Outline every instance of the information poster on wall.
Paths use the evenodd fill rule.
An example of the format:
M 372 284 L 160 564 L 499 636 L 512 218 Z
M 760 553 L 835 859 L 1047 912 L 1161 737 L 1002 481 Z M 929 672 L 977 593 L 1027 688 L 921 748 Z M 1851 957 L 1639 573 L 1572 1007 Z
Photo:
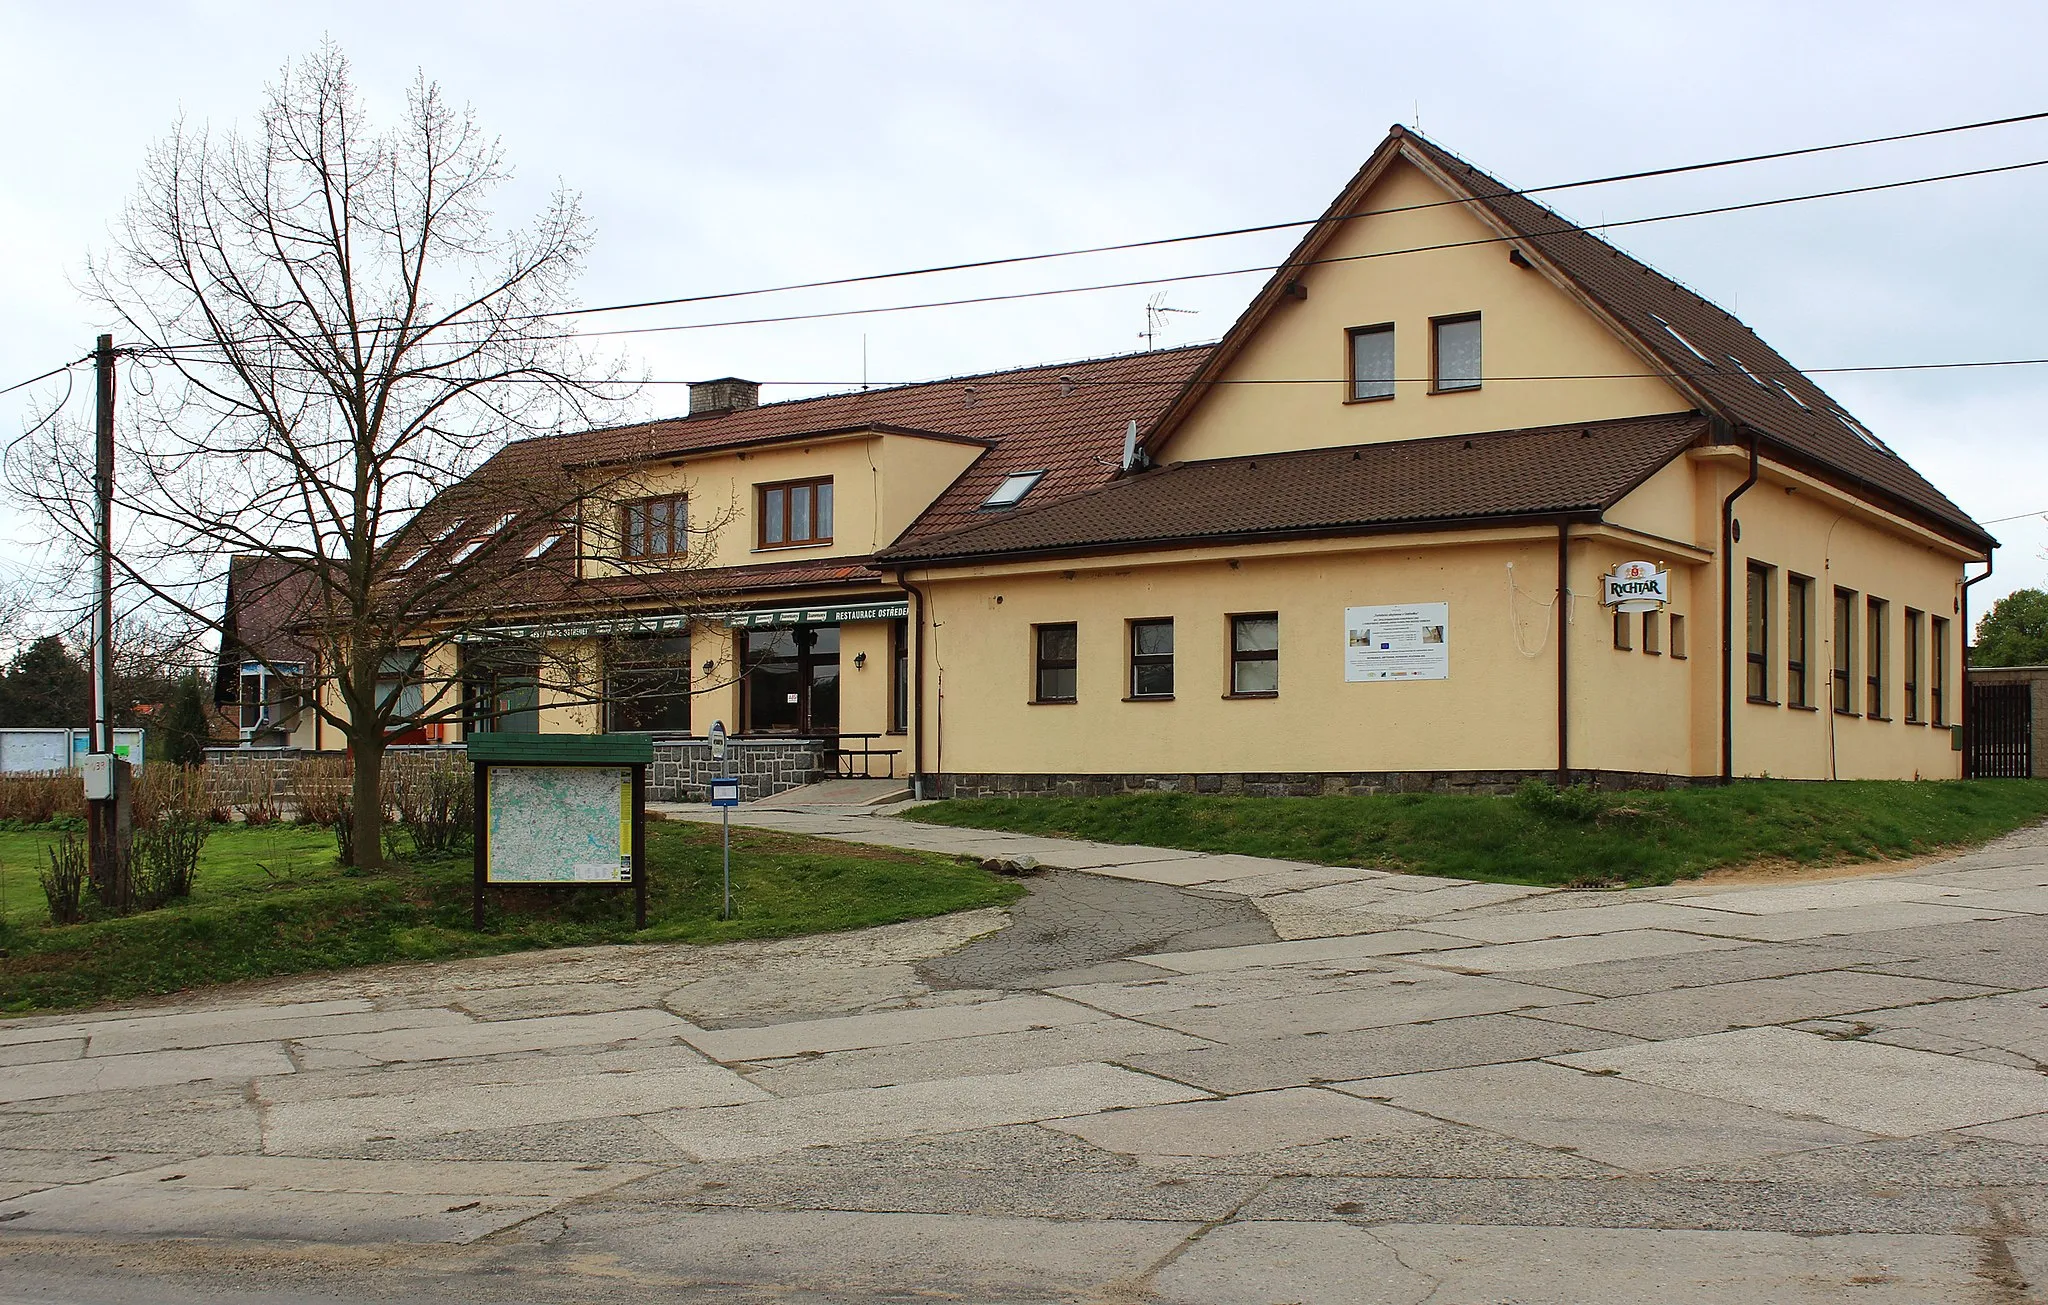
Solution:
M 578 766 L 489 766 L 487 781 L 488 882 L 495 883 L 624 883 L 632 880 L 632 771 L 625 768 Z
M 1420 603 L 1345 608 L 1345 678 L 1347 682 L 1416 680 L 1441 680 L 1449 678 L 1449 624 L 1447 603 Z

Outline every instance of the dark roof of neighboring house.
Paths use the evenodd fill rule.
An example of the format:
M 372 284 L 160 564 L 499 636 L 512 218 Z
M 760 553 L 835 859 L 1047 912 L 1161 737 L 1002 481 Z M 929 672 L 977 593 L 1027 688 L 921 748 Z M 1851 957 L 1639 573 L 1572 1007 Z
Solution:
M 215 693 L 216 703 L 235 701 L 240 663 L 259 658 L 272 663 L 306 663 L 314 660 L 314 647 L 292 629 L 310 606 L 315 576 L 302 566 L 284 558 L 246 555 L 230 558 L 224 606 L 225 629 L 217 657 Z
M 1005 515 L 974 528 L 901 545 L 878 556 L 878 562 L 908 565 L 949 558 L 1052 555 L 1165 544 L 1188 545 L 1438 527 L 1466 522 L 1593 515 L 1611 506 L 1686 448 L 1707 437 L 1710 421 L 1696 412 L 1661 416 L 1170 464 L 1063 500 Z
M 1351 216 L 1388 161 L 1399 154 L 1471 201 L 1480 218 L 1548 267 L 1623 331 L 1705 409 L 1760 435 L 1770 452 L 1830 480 L 1863 489 L 1925 523 L 1980 548 L 1996 542 L 1972 518 L 1850 417 L 1842 407 L 1733 315 L 1421 136 L 1398 125 L 1268 283 L 1154 430 L 1148 442 L 1156 444 L 1198 400 L 1205 380 L 1222 369 L 1346 217 Z

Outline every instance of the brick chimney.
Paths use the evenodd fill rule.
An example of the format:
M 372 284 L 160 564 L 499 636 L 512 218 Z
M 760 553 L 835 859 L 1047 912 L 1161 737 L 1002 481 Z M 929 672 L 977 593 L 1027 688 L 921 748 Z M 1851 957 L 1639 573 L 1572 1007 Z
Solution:
M 732 377 L 707 381 L 691 383 L 689 387 L 690 402 L 689 413 L 690 417 L 722 415 L 733 411 L 755 407 L 759 401 L 759 383 Z

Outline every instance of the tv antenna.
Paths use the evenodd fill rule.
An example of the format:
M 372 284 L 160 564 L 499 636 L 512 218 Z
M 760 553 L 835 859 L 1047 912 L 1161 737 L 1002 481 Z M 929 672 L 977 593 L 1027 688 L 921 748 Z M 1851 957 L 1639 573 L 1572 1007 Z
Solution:
M 1140 336 L 1145 342 L 1148 350 L 1155 347 L 1155 341 L 1162 328 L 1164 317 L 1168 314 L 1196 315 L 1199 311 L 1166 306 L 1165 301 L 1167 292 L 1161 291 L 1151 296 L 1145 307 L 1146 325 Z

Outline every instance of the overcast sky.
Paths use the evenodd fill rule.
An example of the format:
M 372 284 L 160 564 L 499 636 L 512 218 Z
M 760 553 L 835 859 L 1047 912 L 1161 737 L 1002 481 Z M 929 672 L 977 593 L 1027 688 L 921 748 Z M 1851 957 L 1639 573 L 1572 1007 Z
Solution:
M 2040 5 L 1716 4 L 1445 5 L 1132 3 L 605 4 L 51 4 L 0 2 L 0 386 L 78 357 L 101 326 L 71 283 L 132 187 L 146 148 L 178 118 L 224 126 L 252 114 L 279 66 L 331 35 L 381 118 L 421 69 L 501 136 L 520 176 L 501 198 L 503 218 L 523 221 L 557 182 L 580 191 L 599 232 L 581 294 L 589 305 L 683 295 L 1315 216 L 1395 121 L 1410 124 L 1513 185 L 1533 185 L 2048 109 L 2038 58 L 2048 25 Z M 1827 367 L 2047 357 L 2047 168 L 1899 191 L 1625 229 L 1617 242 L 1741 317 L 1799 366 Z M 1120 290 L 1013 303 L 631 337 L 636 364 L 658 381 L 740 375 L 769 382 L 768 399 L 859 383 L 892 382 L 1138 349 L 1148 290 Z M 1841 402 L 1981 522 L 2048 510 L 2040 413 L 2048 407 L 2048 366 L 1819 377 Z M 2048 157 L 2048 121 L 1797 161 L 1571 192 L 1552 201 L 1572 218 L 1594 222 Z M 1274 262 L 1292 234 L 603 318 L 604 325 L 660 325 L 1157 276 Z M 1225 330 L 1260 278 L 1243 276 L 1175 285 L 1165 344 L 1211 339 Z M 2048 527 L 2037 514 L 1991 526 L 2005 546 L 1975 602 L 2048 580 Z M 29 522 L 0 514 L 0 567 L 34 568 Z M 0 433 L 16 431 L 46 386 L 0 398 Z M 649 387 L 649 416 L 684 410 L 682 388 Z

